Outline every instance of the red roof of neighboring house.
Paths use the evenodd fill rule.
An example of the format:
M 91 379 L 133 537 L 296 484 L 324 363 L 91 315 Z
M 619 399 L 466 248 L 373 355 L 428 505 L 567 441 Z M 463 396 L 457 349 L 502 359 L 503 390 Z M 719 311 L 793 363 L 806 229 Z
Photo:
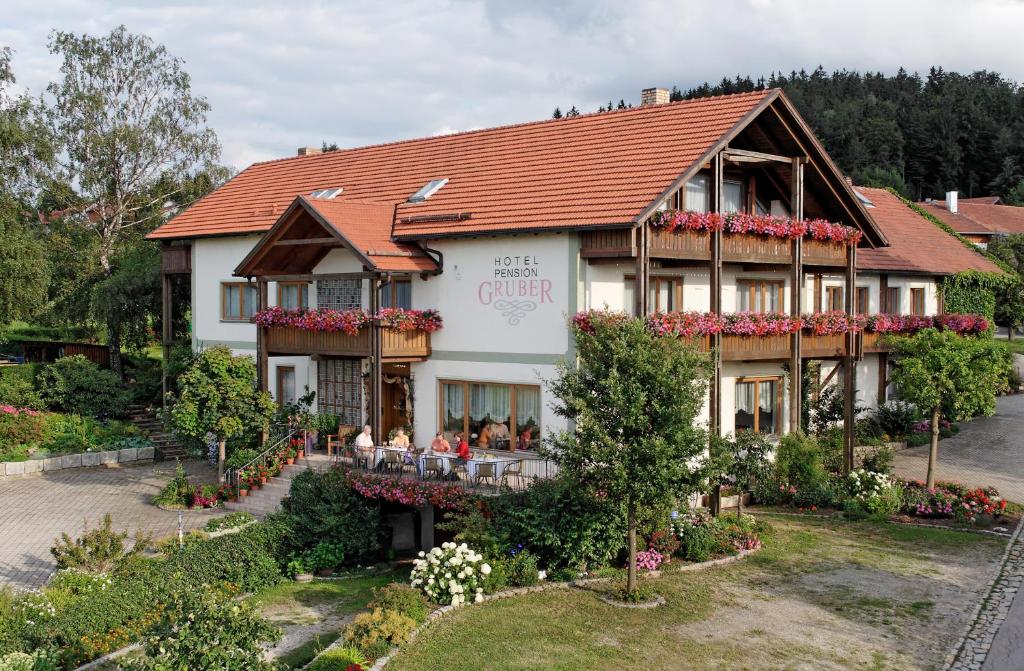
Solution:
M 354 201 L 343 202 L 331 199 L 303 198 L 343 239 L 350 243 L 356 253 L 369 259 L 379 271 L 436 271 L 436 263 L 416 244 L 392 241 L 390 233 L 394 212 L 394 205 Z
M 896 196 L 885 189 L 858 187 L 856 188 L 874 204 L 868 211 L 888 240 L 890 246 L 871 249 L 858 249 L 856 258 L 858 270 L 948 275 L 967 270 L 975 270 L 989 272 L 1003 272 L 994 263 L 910 208 Z
M 988 199 L 963 199 L 959 200 L 956 214 L 949 212 L 944 202 L 934 201 L 917 203 L 922 207 L 961 234 L 979 234 L 984 235 L 1024 233 L 1024 207 L 995 204 Z
M 602 226 L 631 223 L 685 172 L 745 117 L 780 94 L 774 89 L 494 128 L 256 163 L 147 236 L 154 239 L 164 239 L 265 232 L 297 197 L 321 189 L 342 187 L 336 201 L 365 200 L 398 205 L 393 235 L 407 237 Z M 408 198 L 432 179 L 448 178 L 448 183 L 422 204 L 407 203 Z
M 959 203 L 973 203 L 994 205 L 1001 204 L 1001 198 L 998 196 L 982 196 L 984 197 L 963 198 L 959 198 Z

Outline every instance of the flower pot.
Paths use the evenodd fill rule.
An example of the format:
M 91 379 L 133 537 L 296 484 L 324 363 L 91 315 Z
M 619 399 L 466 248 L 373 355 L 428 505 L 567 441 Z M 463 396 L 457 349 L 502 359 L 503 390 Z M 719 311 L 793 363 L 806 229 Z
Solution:
M 249 495 L 249 491 L 250 490 L 242 488 L 244 489 L 240 489 L 238 493 L 238 497 L 245 497 Z
M 299 449 L 297 454 L 297 458 L 301 459 L 305 457 L 305 453 L 304 449 Z
M 296 574 L 294 580 L 300 583 L 307 583 L 311 582 L 314 578 L 313 573 L 300 573 Z
M 290 457 L 286 459 L 286 464 L 289 465 L 293 465 L 295 460 L 294 458 Z
M 327 577 L 333 575 L 335 569 L 331 568 L 325 568 L 317 571 L 317 575 L 323 577 Z
M 263 485 L 267 484 L 268 480 L 268 477 L 265 476 L 261 476 L 260 480 L 260 484 Z

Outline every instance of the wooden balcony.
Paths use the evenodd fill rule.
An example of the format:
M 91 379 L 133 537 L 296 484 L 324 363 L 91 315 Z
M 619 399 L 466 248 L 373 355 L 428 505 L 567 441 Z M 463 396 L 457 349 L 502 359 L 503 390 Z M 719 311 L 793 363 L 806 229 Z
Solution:
M 754 336 L 722 335 L 721 355 L 722 361 L 748 361 L 787 360 L 792 356 L 791 335 L 767 336 Z M 840 358 L 846 355 L 846 334 L 818 336 L 804 332 L 801 343 L 803 358 L 816 359 Z M 698 346 L 703 351 L 710 351 L 710 338 L 705 337 L 698 340 Z
M 725 233 L 722 239 L 722 258 L 726 263 L 746 263 L 790 265 L 793 260 L 791 239 L 758 235 Z M 688 231 L 669 232 L 662 229 L 649 229 L 649 251 L 651 259 L 692 260 L 708 261 L 711 257 L 710 234 L 706 232 Z M 632 258 L 636 256 L 637 248 L 633 228 L 585 232 L 582 237 L 581 256 L 585 258 Z M 803 243 L 803 263 L 814 266 L 846 267 L 848 249 L 846 245 L 807 238 Z
M 879 353 L 891 351 L 891 347 L 887 345 L 885 341 L 887 334 L 863 331 L 861 335 L 861 346 L 863 353 Z
M 371 331 L 367 328 L 361 329 L 355 336 L 339 332 L 321 332 L 285 326 L 274 326 L 266 329 L 266 346 L 270 355 L 311 355 L 353 357 L 371 357 Z M 425 360 L 431 353 L 431 335 L 424 331 L 400 331 L 384 328 L 382 332 L 382 357 L 385 361 L 396 362 Z

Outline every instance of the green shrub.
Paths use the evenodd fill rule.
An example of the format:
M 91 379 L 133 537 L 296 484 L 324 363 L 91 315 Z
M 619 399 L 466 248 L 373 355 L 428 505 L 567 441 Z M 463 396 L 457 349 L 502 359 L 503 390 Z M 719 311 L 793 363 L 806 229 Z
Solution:
M 261 524 L 247 527 L 238 533 L 225 535 L 186 544 L 184 548 L 174 549 L 167 560 L 169 572 L 179 572 L 187 582 L 194 586 L 226 582 L 236 585 L 245 591 L 254 592 L 262 588 L 279 583 L 283 577 L 275 553 L 275 545 L 282 541 L 282 535 L 266 528 Z
M 87 572 L 100 573 L 111 571 L 123 562 L 143 553 L 151 543 L 151 536 L 137 530 L 130 548 L 125 544 L 129 533 L 112 531 L 112 516 L 107 512 L 98 528 L 90 529 L 85 525 L 82 536 L 73 540 L 64 532 L 51 549 L 51 553 L 55 558 L 59 569 L 72 568 Z
M 840 477 L 829 474 L 798 489 L 792 496 L 792 503 L 798 507 L 805 508 L 818 507 L 816 508 L 839 506 L 846 496 L 846 488 Z
M 14 652 L 0 657 L 0 671 L 35 671 L 35 661 L 34 656 L 26 653 L 19 652 Z
M 205 531 L 212 532 L 240 527 L 249 524 L 257 519 L 251 514 L 244 511 L 236 511 L 222 517 L 215 518 L 209 521 L 204 527 Z
M 45 367 L 39 372 L 38 381 L 41 397 L 49 407 L 76 414 L 94 417 L 105 416 L 123 416 L 127 410 L 128 396 L 116 374 L 109 370 L 103 369 L 82 355 L 76 355 L 71 357 L 64 357 Z
M 391 647 L 403 644 L 416 627 L 416 622 L 410 617 L 396 611 L 376 609 L 368 613 L 359 614 L 345 629 L 343 636 L 345 642 L 356 647 L 369 658 L 377 658 L 384 655 Z
M 798 432 L 786 434 L 781 438 L 775 454 L 776 471 L 781 479 L 798 490 L 814 484 L 823 479 L 826 474 L 822 464 L 822 450 L 817 440 Z
M 913 423 L 919 419 L 919 414 L 915 406 L 904 401 L 896 400 L 891 400 L 880 405 L 874 413 L 874 417 L 884 434 L 895 440 L 907 435 L 910 431 Z
M 688 561 L 697 562 L 704 562 L 710 558 L 716 547 L 716 541 L 713 529 L 707 521 L 697 524 L 684 524 L 676 526 L 676 534 L 680 542 L 680 546 L 677 554 Z
M 540 582 L 537 556 L 527 550 L 523 549 L 504 560 L 508 584 L 513 587 L 524 587 L 536 585 Z
M 154 498 L 153 503 L 160 506 L 180 508 L 187 507 L 191 504 L 192 498 L 198 488 L 190 483 L 186 472 L 180 461 L 176 460 L 175 474 L 172 478 Z
M 306 669 L 306 671 L 347 671 L 350 666 L 357 665 L 365 668 L 368 664 L 365 657 L 360 653 L 359 649 L 353 646 L 344 646 L 329 649 L 320 654 Z
M 892 472 L 894 458 L 895 456 L 894 450 L 890 447 L 883 445 L 874 448 L 863 456 L 861 465 L 865 470 L 877 473 L 888 474 Z
M 144 405 L 159 402 L 162 394 L 162 362 L 158 359 L 151 358 L 148 356 L 126 355 L 122 357 L 125 379 L 129 383 L 128 390 L 132 402 Z
M 421 591 L 400 583 L 390 583 L 373 590 L 373 597 L 367 607 L 371 610 L 389 610 L 398 612 L 414 620 L 418 625 L 426 621 L 429 611 L 428 602 Z
M 621 602 L 633 604 L 648 603 L 657 597 L 653 587 L 648 580 L 638 580 L 636 587 L 632 592 L 628 590 L 626 581 L 622 580 L 613 584 L 608 594 L 614 599 Z
M 303 562 L 310 570 L 315 571 L 332 570 L 338 568 L 343 565 L 345 558 L 344 545 L 337 543 L 320 542 L 311 550 L 304 555 Z
M 619 503 L 605 499 L 598 499 L 584 489 L 562 479 L 541 480 L 525 491 L 500 497 L 492 502 L 493 518 L 497 536 L 507 540 L 508 545 L 521 544 L 535 554 L 543 566 L 550 570 L 566 567 L 582 570 L 592 569 L 606 565 L 613 561 L 625 547 L 626 527 L 624 509 Z
M 8 405 L 18 408 L 27 408 L 35 410 L 41 410 L 45 408 L 45 404 L 32 382 L 21 377 L 13 376 L 0 376 L 0 405 Z
M 232 600 L 231 595 L 218 590 L 205 588 L 194 591 L 180 591 L 175 594 L 165 610 L 152 636 L 147 639 L 144 645 L 145 656 L 123 663 L 123 668 L 132 671 L 166 671 L 170 669 L 220 669 L 226 671 L 272 671 L 277 668 L 275 664 L 265 661 L 263 645 L 280 641 L 281 633 L 262 618 L 250 603 Z
M 387 531 L 378 505 L 361 497 L 348 486 L 343 470 L 338 469 L 321 473 L 306 471 L 292 479 L 290 495 L 283 503 L 283 519 L 290 530 L 288 550 L 303 551 L 322 541 L 340 545 L 347 560 L 353 563 L 376 559 L 380 554 Z
M 0 411 L 0 461 L 13 460 L 19 458 L 27 458 L 30 448 L 37 447 L 45 440 L 47 428 L 47 417 L 34 411 L 24 412 L 25 411 L 5 412 Z

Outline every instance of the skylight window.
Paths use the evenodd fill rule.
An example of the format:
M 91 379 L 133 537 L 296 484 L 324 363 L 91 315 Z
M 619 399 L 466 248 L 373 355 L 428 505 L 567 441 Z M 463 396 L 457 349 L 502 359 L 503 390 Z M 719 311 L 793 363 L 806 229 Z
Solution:
M 312 198 L 325 199 L 333 199 L 343 191 L 343 188 L 339 187 L 337 188 L 319 189 L 314 191 L 310 194 Z
M 441 179 L 433 179 L 415 193 L 409 198 L 409 203 L 417 203 L 425 201 L 429 198 L 446 184 L 449 182 L 448 178 L 443 178 Z
M 854 189 L 854 192 L 860 202 L 866 207 L 871 208 L 875 207 L 874 203 L 858 190 Z

